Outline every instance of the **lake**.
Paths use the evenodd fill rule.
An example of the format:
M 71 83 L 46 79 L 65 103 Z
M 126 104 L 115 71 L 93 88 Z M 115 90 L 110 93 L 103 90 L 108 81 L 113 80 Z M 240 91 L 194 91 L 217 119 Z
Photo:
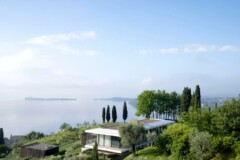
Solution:
M 75 101 L 27 101 L 23 100 L 9 101 L 1 101 L 0 104 L 1 111 L 0 112 L 0 128 L 3 128 L 5 137 L 9 137 L 11 135 L 24 135 L 32 131 L 37 131 L 42 132 L 46 134 L 50 134 L 51 132 L 55 132 L 59 131 L 60 125 L 64 122 L 68 123 L 75 127 L 77 123 L 82 123 L 87 120 L 91 124 L 94 119 L 98 123 L 102 123 L 102 108 L 110 104 L 110 109 L 114 104 L 117 109 L 117 121 L 122 123 L 123 119 L 122 118 L 123 102 L 119 101 L 101 100 L 84 99 L 84 100 L 79 99 Z M 128 109 L 128 120 L 133 119 L 139 119 L 140 117 L 135 117 L 136 107 L 127 103 Z

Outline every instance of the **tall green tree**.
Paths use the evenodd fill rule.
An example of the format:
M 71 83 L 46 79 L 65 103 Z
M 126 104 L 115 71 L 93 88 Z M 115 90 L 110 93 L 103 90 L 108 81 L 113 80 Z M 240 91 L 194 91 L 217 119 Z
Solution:
M 183 112 L 187 112 L 190 106 L 191 102 L 191 88 L 185 87 L 181 96 L 181 104 L 180 111 Z
M 69 124 L 64 122 L 65 123 L 61 124 L 60 129 L 62 131 L 71 130 L 72 128 L 73 127 Z
M 119 131 L 119 132 L 121 136 L 121 144 L 124 146 L 131 146 L 132 148 L 133 154 L 136 155 L 136 145 L 142 141 L 145 133 L 145 128 L 144 130 L 143 124 L 142 124 L 135 120 L 133 120 L 126 124 L 120 126 Z
M 112 119 L 114 123 L 116 122 L 117 118 L 117 112 L 115 104 L 112 109 Z
M 105 107 L 103 107 L 102 112 L 102 118 L 104 124 L 105 122 L 106 112 L 105 111 Z
M 197 85 L 195 91 L 195 107 L 197 108 L 201 108 L 201 96 L 200 89 L 199 85 Z
M 95 144 L 92 151 L 92 160 L 99 160 L 98 151 L 98 146 L 96 142 L 95 143 Z
M 128 113 L 126 101 L 124 101 L 123 108 L 123 116 L 124 124 L 128 116 Z
M 195 92 L 193 92 L 191 100 L 191 106 L 193 106 L 194 108 L 195 104 Z
M 108 104 L 107 108 L 106 119 L 109 124 L 110 118 L 111 120 L 110 113 L 110 108 Z
M 33 131 L 32 131 L 29 133 L 25 136 L 24 135 L 24 139 L 30 141 L 43 138 L 44 137 L 45 137 L 44 133 Z
M 4 144 L 4 135 L 3 128 L 0 128 L 0 145 L 3 144 Z
M 147 118 L 151 118 L 150 117 L 152 113 L 156 108 L 156 95 L 154 90 L 146 90 L 142 92 L 138 97 L 137 111 L 136 115 L 140 116 L 141 115 Z

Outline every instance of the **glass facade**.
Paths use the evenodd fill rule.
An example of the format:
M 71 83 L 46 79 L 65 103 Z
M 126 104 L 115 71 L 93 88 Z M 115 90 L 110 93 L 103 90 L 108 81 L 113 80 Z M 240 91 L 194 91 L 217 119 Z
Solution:
M 118 137 L 111 136 L 111 147 L 118 148 L 120 148 L 120 138 Z

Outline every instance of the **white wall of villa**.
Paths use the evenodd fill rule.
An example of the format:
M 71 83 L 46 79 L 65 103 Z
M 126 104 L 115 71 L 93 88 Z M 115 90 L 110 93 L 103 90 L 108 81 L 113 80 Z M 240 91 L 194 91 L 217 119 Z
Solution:
M 117 129 L 103 128 L 96 128 L 94 129 L 90 129 L 85 131 L 85 133 L 91 138 L 87 138 L 85 148 L 92 149 L 96 141 L 98 144 L 98 150 L 111 152 L 116 153 L 122 153 L 127 151 L 128 150 L 130 149 L 126 148 L 122 148 L 120 142 L 120 138 L 121 138 L 118 130 Z M 149 130 L 150 132 L 154 131 L 158 134 L 160 134 L 166 127 L 168 125 L 175 123 L 174 121 L 165 120 L 159 119 L 152 121 L 154 122 L 144 124 L 144 127 L 146 131 L 146 134 Z M 145 141 L 138 145 L 144 145 L 148 144 L 148 143 L 145 138 Z

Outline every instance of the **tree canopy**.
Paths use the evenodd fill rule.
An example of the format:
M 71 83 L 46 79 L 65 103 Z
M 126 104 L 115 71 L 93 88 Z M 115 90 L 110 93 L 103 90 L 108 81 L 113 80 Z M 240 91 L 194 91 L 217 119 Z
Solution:
M 187 112 L 191 104 L 191 98 L 192 100 L 191 92 L 191 88 L 185 87 L 181 96 L 181 106 L 180 111 L 183 112 Z
M 149 90 L 142 92 L 138 97 L 137 113 L 136 113 L 138 116 L 141 115 L 147 118 L 150 118 L 151 114 L 155 113 L 157 114 L 156 116 L 157 118 L 161 116 L 164 119 L 170 119 L 175 120 L 180 104 L 180 96 L 175 92 L 167 93 L 167 92 L 163 90 L 163 91 L 158 90 L 156 91 L 152 90 Z
M 44 133 L 33 131 L 32 131 L 29 133 L 25 136 L 24 135 L 24 139 L 30 141 L 38 139 L 45 137 Z

